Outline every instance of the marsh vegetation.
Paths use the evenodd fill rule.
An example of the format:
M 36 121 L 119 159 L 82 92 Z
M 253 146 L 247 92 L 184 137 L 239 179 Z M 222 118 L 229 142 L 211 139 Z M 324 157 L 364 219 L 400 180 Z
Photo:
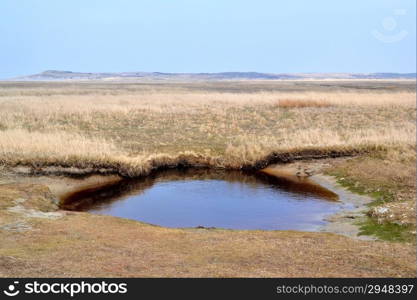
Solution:
M 0 275 L 87 276 L 226 276 L 406 276 L 415 275 L 415 163 L 416 125 L 415 80 L 303 80 L 293 81 L 147 82 L 88 81 L 84 82 L 0 82 L 0 226 Z M 336 177 L 339 183 L 354 191 L 372 196 L 374 200 L 368 211 L 369 221 L 362 225 L 363 231 L 391 242 L 360 241 L 329 233 L 241 231 L 161 228 L 123 219 L 78 212 L 57 211 L 50 201 L 53 197 L 46 187 L 35 184 L 17 184 L 23 170 L 26 175 L 45 175 L 58 178 L 63 175 L 114 174 L 129 180 L 151 174 L 157 170 L 179 167 L 198 167 L 233 170 L 261 169 L 271 163 L 324 161 L 327 165 L 319 171 Z M 34 215 L 33 210 L 45 210 Z M 127 237 L 131 243 L 123 244 Z M 333 160 L 337 156 L 345 159 Z
M 358 84 L 362 89 L 353 88 L 351 84 L 337 81 L 321 82 L 245 82 L 243 91 L 235 92 L 233 88 L 243 86 L 242 82 L 201 83 L 174 84 L 94 83 L 1 83 L 0 91 L 0 162 L 9 165 L 28 165 L 39 169 L 50 166 L 73 167 L 84 169 L 105 169 L 132 177 L 143 175 L 158 167 L 177 164 L 200 165 L 232 169 L 254 166 L 272 159 L 284 161 L 294 158 L 321 157 L 394 150 L 392 157 L 400 155 L 401 161 L 415 158 L 415 93 L 412 89 L 413 81 L 406 84 L 393 82 L 377 83 L 372 87 L 372 81 Z

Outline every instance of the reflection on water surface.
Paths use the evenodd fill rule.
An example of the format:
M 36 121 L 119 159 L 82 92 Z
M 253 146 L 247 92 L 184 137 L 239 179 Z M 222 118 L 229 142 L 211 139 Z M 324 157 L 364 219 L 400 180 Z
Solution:
M 292 179 L 278 178 L 262 173 L 248 173 L 237 171 L 211 170 L 204 169 L 187 169 L 162 171 L 145 178 L 130 180 L 125 180 L 105 186 L 87 189 L 75 192 L 63 199 L 61 207 L 68 210 L 88 211 L 92 213 L 117 216 L 168 227 L 196 227 L 201 226 L 233 229 L 296 230 L 316 230 L 325 223 L 324 218 L 340 209 L 343 205 L 337 201 L 338 197 L 335 193 L 306 179 Z

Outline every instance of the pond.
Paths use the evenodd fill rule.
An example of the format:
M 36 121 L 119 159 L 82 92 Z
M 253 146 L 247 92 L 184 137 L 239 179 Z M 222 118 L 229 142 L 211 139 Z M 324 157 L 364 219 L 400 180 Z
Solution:
M 87 211 L 91 213 L 121 217 L 161 226 L 178 228 L 191 227 L 212 227 L 230 229 L 290 230 L 316 231 L 326 223 L 325 217 L 335 213 L 344 206 L 338 199 L 337 194 L 305 178 L 279 178 L 259 172 L 251 173 L 232 171 L 200 169 L 177 169 L 158 172 L 144 178 L 132 180 L 123 180 L 109 185 L 76 191 L 62 200 L 61 208 L 68 210 Z

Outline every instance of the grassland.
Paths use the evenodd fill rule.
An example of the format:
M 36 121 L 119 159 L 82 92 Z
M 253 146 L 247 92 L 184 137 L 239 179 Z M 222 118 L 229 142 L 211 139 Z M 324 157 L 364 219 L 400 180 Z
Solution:
M 237 93 L 215 89 L 215 84 L 157 85 L 84 83 L 80 84 L 26 84 L 2 83 L 0 93 L 0 163 L 11 165 L 32 165 L 38 168 L 49 166 L 71 166 L 80 168 L 111 169 L 127 176 L 143 175 L 155 168 L 166 165 L 185 164 L 197 164 L 229 168 L 253 166 L 274 156 L 280 158 L 311 155 L 320 156 L 368 152 L 396 148 L 409 158 L 414 156 L 415 134 L 415 92 L 404 88 L 392 93 L 390 83 L 379 89 L 365 89 L 358 91 L 346 88 L 334 91 L 334 87 L 315 87 L 310 90 L 301 83 L 281 89 L 278 81 L 276 90 L 268 91 L 274 84 L 264 83 L 266 91 Z
M 376 202 L 368 214 L 376 223 L 405 225 L 412 234 L 415 223 L 416 102 L 415 81 L 356 80 L 352 81 L 264 81 L 164 83 L 82 82 L 0 82 L 0 169 L 5 174 L 19 166 L 29 166 L 34 173 L 115 173 L 130 177 L 145 175 L 156 168 L 180 165 L 194 165 L 221 168 L 260 168 L 272 162 L 285 162 L 296 159 L 315 159 L 350 155 L 353 159 L 332 164 L 326 171 L 354 190 L 374 195 Z M 57 220 L 45 219 L 28 222 L 39 231 L 18 233 L 7 231 L 0 235 L 2 242 L 0 252 L 5 270 L 1 275 L 23 275 L 26 270 L 35 276 L 41 272 L 40 262 L 50 260 L 52 264 L 44 268 L 52 276 L 103 276 L 107 275 L 194 276 L 409 276 L 415 274 L 415 249 L 412 243 L 364 242 L 328 234 L 283 232 L 264 233 L 260 232 L 173 230 L 80 213 L 72 213 Z M 65 264 L 62 273 L 52 262 L 74 259 L 87 250 L 105 262 L 125 266 L 119 270 L 107 270 L 105 264 L 97 263 L 96 268 L 82 261 Z M 168 253 L 172 253 L 173 269 L 158 264 L 157 260 Z M 3 211 L 0 215 L 4 224 L 19 222 L 13 213 Z M 120 245 L 117 235 L 139 240 L 130 246 Z M 126 262 L 112 258 L 119 249 Z M 297 246 L 291 256 L 285 257 L 286 248 Z M 388 207 L 391 213 L 382 215 L 377 208 Z M 153 256 L 147 253 L 158 246 L 161 251 Z M 101 228 L 89 228 L 89 222 L 100 224 Z M 332 264 L 328 268 L 318 263 L 330 260 Z M 105 231 L 114 233 L 107 243 Z M 68 242 L 71 253 L 62 252 Z M 76 270 L 76 265 L 83 265 L 85 269 Z M 148 241 L 142 249 L 139 241 Z M 190 249 L 206 249 L 201 253 Z M 128 257 L 136 263 L 128 265 Z M 162 236 L 166 244 L 157 241 Z M 308 254 L 301 249 L 312 249 Z M 324 242 L 326 247 L 317 247 Z M 82 242 L 93 239 L 93 243 Z

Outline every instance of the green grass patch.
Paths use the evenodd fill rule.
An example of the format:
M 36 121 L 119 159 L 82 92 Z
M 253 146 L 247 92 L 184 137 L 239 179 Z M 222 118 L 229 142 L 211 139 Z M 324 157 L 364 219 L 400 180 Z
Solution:
M 416 230 L 413 225 L 402 225 L 390 222 L 378 223 L 373 217 L 366 217 L 365 221 L 361 221 L 356 225 L 360 226 L 360 231 L 358 235 L 363 235 L 374 236 L 381 240 L 396 242 L 409 242 L 416 243 L 416 236 L 411 232 Z M 394 195 L 389 190 L 382 187 L 375 188 L 367 186 L 366 183 L 361 182 L 349 176 L 344 172 L 340 170 L 333 170 L 326 172 L 329 175 L 334 176 L 339 184 L 351 192 L 362 195 L 367 195 L 374 199 L 371 203 L 368 204 L 369 208 L 381 205 L 385 203 L 392 202 L 394 199 Z
M 416 239 L 415 235 L 411 233 L 413 226 L 411 225 L 402 225 L 394 223 L 389 222 L 380 224 L 377 221 L 370 217 L 367 217 L 365 221 L 357 223 L 360 227 L 359 235 L 372 235 L 377 237 L 378 239 L 383 240 L 395 242 L 409 242 L 416 243 Z
M 350 191 L 357 194 L 364 195 L 368 195 L 374 199 L 368 206 L 372 207 L 380 205 L 384 203 L 391 202 L 394 200 L 394 195 L 387 190 L 383 188 L 373 189 L 339 171 L 331 171 L 326 174 L 336 177 L 337 183 L 345 188 Z

